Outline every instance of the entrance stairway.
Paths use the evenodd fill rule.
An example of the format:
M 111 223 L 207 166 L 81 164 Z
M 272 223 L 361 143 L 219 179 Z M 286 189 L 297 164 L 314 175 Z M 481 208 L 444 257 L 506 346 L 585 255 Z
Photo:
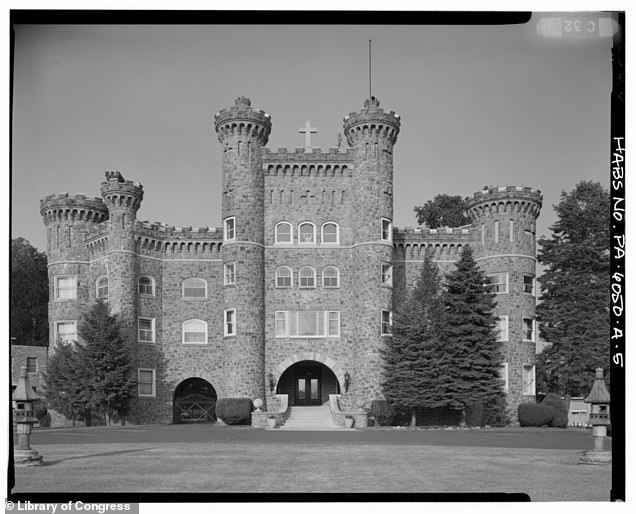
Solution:
M 328 402 L 321 406 L 296 406 L 290 407 L 290 414 L 285 423 L 280 428 L 280 430 L 343 430 L 343 427 L 338 427 L 333 423 Z

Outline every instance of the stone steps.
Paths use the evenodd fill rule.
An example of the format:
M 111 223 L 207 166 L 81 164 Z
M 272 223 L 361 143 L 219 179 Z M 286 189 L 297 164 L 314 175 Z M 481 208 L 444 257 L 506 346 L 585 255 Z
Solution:
M 282 430 L 341 430 L 342 428 L 336 426 L 333 422 L 328 404 L 314 407 L 295 406 L 290 408 L 290 414 L 284 425 L 279 428 Z

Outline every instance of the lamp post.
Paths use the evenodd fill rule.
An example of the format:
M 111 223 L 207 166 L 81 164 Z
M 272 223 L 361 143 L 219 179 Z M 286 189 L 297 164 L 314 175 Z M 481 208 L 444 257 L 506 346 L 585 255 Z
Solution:
M 604 381 L 602 368 L 597 368 L 595 380 L 590 393 L 584 401 L 591 404 L 591 411 L 589 420 L 593 427 L 594 448 L 585 452 L 579 462 L 583 464 L 606 464 L 611 463 L 611 452 L 605 449 L 605 444 L 607 432 L 607 426 L 610 422 L 610 395 L 607 389 Z
M 42 465 L 42 458 L 36 450 L 31 449 L 30 444 L 30 436 L 33 426 L 38 420 L 33 414 L 33 403 L 40 398 L 34 393 L 29 380 L 26 366 L 20 367 L 20 374 L 18 384 L 12 396 L 15 419 L 16 419 L 18 436 L 18 444 L 14 448 L 14 461 L 16 465 Z

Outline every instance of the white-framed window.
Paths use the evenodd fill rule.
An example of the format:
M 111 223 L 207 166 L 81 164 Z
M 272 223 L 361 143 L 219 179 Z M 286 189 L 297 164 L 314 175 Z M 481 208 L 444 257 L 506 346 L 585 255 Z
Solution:
M 155 369 L 145 368 L 138 368 L 138 397 L 156 397 L 156 373 Z
M 392 335 L 392 311 L 384 309 L 381 312 L 381 335 Z
M 307 310 L 305 311 L 275 311 L 275 337 L 340 337 L 340 311 L 321 311 Z
M 523 365 L 523 375 L 522 379 L 523 383 L 523 389 L 522 394 L 527 395 L 536 395 L 535 382 L 535 365 Z
M 322 225 L 321 230 L 321 240 L 322 244 L 339 244 L 339 229 L 338 225 L 334 222 L 327 222 Z
M 381 240 L 386 241 L 392 241 L 392 225 L 391 220 L 385 218 L 381 218 Z
M 504 393 L 508 393 L 509 389 L 509 382 L 508 363 L 504 362 L 499 369 L 500 377 L 503 381 L 503 391 Z
M 103 300 L 108 300 L 108 293 L 109 289 L 108 286 L 108 276 L 102 276 L 97 279 L 96 284 L 96 298 Z
M 138 294 L 144 296 L 155 296 L 155 282 L 153 277 L 147 275 L 143 275 L 138 278 Z
M 496 337 L 497 341 L 509 341 L 509 319 L 507 315 L 502 316 L 498 316 L 495 329 Z
M 314 224 L 309 222 L 304 222 L 299 225 L 298 232 L 298 242 L 301 244 L 314 244 L 316 240 L 316 229 Z
M 55 300 L 73 300 L 77 298 L 77 277 L 74 275 L 68 275 L 66 276 L 59 276 L 55 277 Z
M 236 285 L 236 262 L 224 263 L 224 268 L 223 276 L 224 286 Z
M 486 286 L 487 290 L 491 293 L 500 294 L 504 294 L 508 293 L 508 273 L 495 273 L 487 275 L 487 282 Z
M 208 342 L 207 337 L 207 324 L 205 321 L 198 319 L 190 319 L 182 323 L 182 343 L 187 344 L 205 344 Z
M 393 265 L 389 263 L 381 263 L 381 285 L 392 286 L 393 284 Z
M 497 243 L 499 242 L 499 221 L 495 221 L 494 224 L 494 242 Z
M 224 312 L 224 336 L 236 336 L 236 309 L 225 309 Z
M 138 317 L 138 341 L 146 343 L 155 343 L 155 318 Z
M 223 224 L 224 232 L 224 241 L 230 241 L 235 239 L 236 237 L 235 217 L 229 217 L 224 220 L 224 226 Z
M 535 296 L 535 276 L 530 274 L 523 274 L 523 293 Z
M 337 267 L 333 266 L 326 266 L 322 272 L 322 283 L 324 288 L 339 288 L 339 271 Z
M 523 317 L 522 320 L 522 325 L 523 341 L 535 341 L 535 320 L 532 318 L 527 318 Z
M 511 220 L 509 222 L 509 241 L 512 242 L 514 241 L 514 222 L 515 221 Z
M 207 284 L 206 280 L 200 278 L 194 277 L 185 279 L 182 283 L 182 294 L 184 298 L 207 298 Z
M 57 321 L 55 324 L 55 340 L 65 343 L 78 340 L 77 333 L 77 321 L 71 320 L 66 321 Z
M 293 228 L 291 223 L 285 221 L 281 221 L 275 225 L 275 244 L 286 243 L 293 243 Z
M 316 273 L 315 269 L 309 266 L 304 266 L 300 268 L 299 275 L 299 288 L 316 288 Z
M 27 357 L 26 362 L 27 369 L 27 373 L 37 373 L 37 357 Z
M 293 272 L 291 268 L 286 266 L 281 266 L 276 269 L 275 276 L 275 286 L 278 288 L 288 288 L 292 287 L 293 281 Z

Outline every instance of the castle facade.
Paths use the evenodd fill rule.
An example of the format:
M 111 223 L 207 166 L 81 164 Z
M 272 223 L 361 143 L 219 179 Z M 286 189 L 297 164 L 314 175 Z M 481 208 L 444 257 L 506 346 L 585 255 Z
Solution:
M 177 227 L 136 220 L 143 197 L 143 186 L 107 171 L 100 198 L 63 194 L 51 195 L 41 200 L 41 211 L 47 231 L 50 290 L 49 317 L 52 350 L 56 340 L 77 340 L 78 320 L 96 299 L 103 298 L 125 323 L 137 349 L 138 389 L 134 415 L 142 422 L 174 422 L 213 419 L 213 398 L 242 397 L 264 400 L 265 409 L 274 410 L 285 393 L 291 406 L 326 403 L 330 394 L 341 394 L 343 400 L 360 406 L 381 397 L 381 349 L 391 335 L 392 311 L 415 284 L 425 252 L 430 250 L 443 273 L 452 270 L 463 246 L 470 244 L 497 297 L 498 335 L 504 346 L 503 372 L 509 417 L 515 420 L 518 403 L 534 400 L 535 327 L 535 228 L 542 201 L 541 192 L 527 187 L 490 187 L 467 198 L 471 225 L 450 229 L 398 229 L 393 226 L 393 151 L 400 129 L 400 116 L 382 109 L 375 97 L 365 101 L 364 108 L 343 118 L 347 149 L 301 148 L 274 152 L 265 147 L 271 128 L 271 115 L 251 107 L 249 99 L 239 97 L 234 106 L 215 115 L 215 127 L 222 150 L 222 228 Z

